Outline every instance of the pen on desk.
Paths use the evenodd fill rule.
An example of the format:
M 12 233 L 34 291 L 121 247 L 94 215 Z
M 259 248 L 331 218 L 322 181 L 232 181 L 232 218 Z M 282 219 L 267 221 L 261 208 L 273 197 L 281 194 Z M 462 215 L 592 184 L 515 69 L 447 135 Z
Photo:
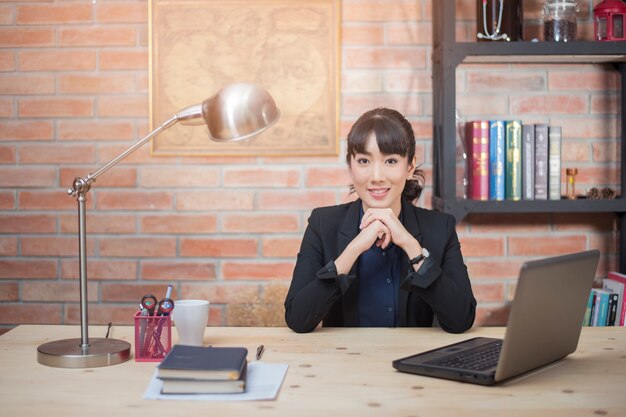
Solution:
M 256 359 L 259 360 L 260 360 L 263 354 L 264 350 L 264 345 L 259 345 L 256 352 Z

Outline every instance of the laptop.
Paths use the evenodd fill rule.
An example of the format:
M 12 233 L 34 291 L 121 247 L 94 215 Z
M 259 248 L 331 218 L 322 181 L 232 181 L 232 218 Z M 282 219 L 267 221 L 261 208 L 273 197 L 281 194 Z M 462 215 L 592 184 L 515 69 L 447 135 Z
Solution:
M 525 262 L 521 267 L 514 300 L 510 312 L 504 339 L 478 337 L 393 361 L 393 367 L 398 371 L 483 385 L 493 385 L 563 358 L 576 350 L 581 330 L 586 307 L 601 253 L 597 249 L 582 252 Z

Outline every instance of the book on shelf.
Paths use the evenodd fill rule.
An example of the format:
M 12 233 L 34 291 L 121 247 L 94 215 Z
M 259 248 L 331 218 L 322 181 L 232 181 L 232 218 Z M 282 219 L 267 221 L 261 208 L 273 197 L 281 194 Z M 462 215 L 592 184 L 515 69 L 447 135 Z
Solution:
M 625 326 L 626 324 L 626 275 L 615 271 L 609 271 L 607 278 L 609 280 L 615 281 L 624 285 L 621 294 L 621 300 L 617 300 L 621 305 L 621 309 L 619 314 L 616 318 L 616 325 Z M 617 292 L 619 295 L 620 293 L 618 290 Z M 619 323 L 617 322 L 619 318 Z
M 476 121 L 470 121 L 466 123 L 466 139 L 468 155 L 468 198 L 475 200 L 489 200 L 489 121 L 483 120 Z
M 203 380 L 238 380 L 243 370 L 246 365 L 247 349 L 242 347 L 209 347 L 180 345 L 178 344 L 173 346 L 170 351 L 157 368 L 157 378 L 170 378 Z
M 624 292 L 626 285 L 625 283 L 614 279 L 610 279 L 610 273 L 608 278 L 603 279 L 603 289 L 612 291 L 617 297 L 616 304 L 615 321 L 615 325 L 619 326 L 623 326 L 623 322 L 621 320 L 624 301 Z
M 591 289 L 589 296 L 584 316 L 583 321 L 583 326 L 590 326 L 591 324 L 591 319 L 593 311 L 593 308 L 595 300 L 595 292 Z
M 547 200 L 548 196 L 548 124 L 535 124 L 535 183 L 534 198 L 537 200 Z
M 521 121 L 518 120 L 506 121 L 505 148 L 506 154 L 505 177 L 505 194 L 507 200 L 521 200 L 522 196 L 522 168 L 521 164 L 522 140 L 522 128 Z
M 561 200 L 561 151 L 562 131 L 560 126 L 550 126 L 548 130 L 548 159 L 549 163 L 548 170 L 548 196 L 550 200 Z
M 611 292 L 606 290 L 600 289 L 594 289 L 595 294 L 596 293 L 592 323 L 593 326 L 605 326 L 607 317 L 609 296 Z
M 534 125 L 530 124 L 523 124 L 522 127 L 522 198 L 525 200 L 534 200 L 534 189 L 535 163 L 534 159 L 535 149 L 535 144 Z
M 203 379 L 175 378 L 161 378 L 162 386 L 161 392 L 164 394 L 220 394 L 241 393 L 245 392 L 247 371 L 247 362 L 244 362 L 244 366 L 238 378 L 234 379 L 219 380 Z
M 609 296 L 608 306 L 607 311 L 606 326 L 615 326 L 616 314 L 618 299 L 618 295 L 614 293 L 610 293 Z
M 505 121 L 501 120 L 494 120 L 489 122 L 489 199 L 500 201 L 505 200 Z

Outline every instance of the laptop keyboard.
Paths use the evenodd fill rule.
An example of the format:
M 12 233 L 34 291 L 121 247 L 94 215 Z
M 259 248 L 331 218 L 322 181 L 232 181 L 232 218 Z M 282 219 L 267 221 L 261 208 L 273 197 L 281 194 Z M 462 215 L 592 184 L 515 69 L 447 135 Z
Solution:
M 474 349 L 452 354 L 444 357 L 425 362 L 427 364 L 452 368 L 473 370 L 480 371 L 495 367 L 498 361 L 502 345 L 502 341 L 496 341 Z

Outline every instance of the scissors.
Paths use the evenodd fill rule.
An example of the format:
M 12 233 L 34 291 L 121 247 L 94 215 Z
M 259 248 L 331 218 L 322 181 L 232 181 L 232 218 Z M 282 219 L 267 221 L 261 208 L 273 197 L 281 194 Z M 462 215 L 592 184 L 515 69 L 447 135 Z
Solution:
M 157 300 L 155 296 L 151 294 L 147 294 L 142 297 L 141 302 L 141 306 L 147 310 L 150 316 L 154 315 L 155 308 L 157 304 Z

